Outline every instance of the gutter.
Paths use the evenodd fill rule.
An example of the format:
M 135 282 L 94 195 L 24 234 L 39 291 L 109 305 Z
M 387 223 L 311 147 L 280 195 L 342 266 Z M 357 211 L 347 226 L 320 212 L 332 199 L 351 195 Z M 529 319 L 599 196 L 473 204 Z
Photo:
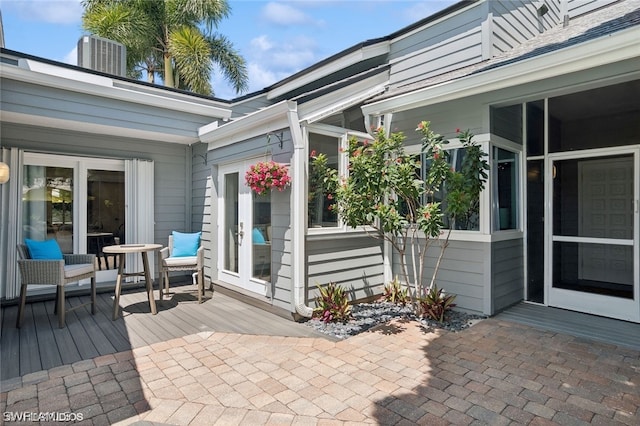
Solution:
M 296 314 L 309 319 L 313 313 L 313 309 L 305 304 L 306 279 L 305 268 L 306 262 L 305 239 L 306 221 L 305 208 L 306 196 L 305 192 L 306 158 L 304 140 L 300 125 L 296 102 L 288 102 L 287 117 L 294 147 L 292 159 L 293 172 L 292 181 L 292 204 L 291 208 L 292 224 L 292 267 L 293 301 Z

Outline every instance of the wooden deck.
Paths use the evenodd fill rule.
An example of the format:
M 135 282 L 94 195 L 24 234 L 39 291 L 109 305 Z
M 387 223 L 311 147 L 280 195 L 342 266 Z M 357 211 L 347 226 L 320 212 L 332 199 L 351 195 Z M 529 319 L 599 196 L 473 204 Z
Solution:
M 176 285 L 172 283 L 171 291 L 176 292 L 161 304 L 155 291 L 158 315 L 151 315 L 147 298 L 143 288 L 123 290 L 120 301 L 121 317 L 112 322 L 113 292 L 98 293 L 96 316 L 91 315 L 89 306 L 67 313 L 65 329 L 57 328 L 57 317 L 53 314 L 54 300 L 27 303 L 23 325 L 20 330 L 15 328 L 17 305 L 3 306 L 0 313 L 1 320 L 0 351 L 0 380 L 7 379 L 99 356 L 123 351 L 204 331 L 285 336 L 302 336 L 327 337 L 306 326 L 242 302 L 220 292 L 207 291 L 203 304 L 198 304 L 194 286 L 190 284 Z M 66 298 L 69 305 L 77 305 L 89 300 L 89 295 Z

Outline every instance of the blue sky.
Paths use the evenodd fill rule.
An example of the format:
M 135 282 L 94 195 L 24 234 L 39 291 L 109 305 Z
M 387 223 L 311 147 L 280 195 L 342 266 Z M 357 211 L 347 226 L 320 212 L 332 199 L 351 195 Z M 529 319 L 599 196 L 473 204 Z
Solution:
M 231 16 L 221 22 L 218 31 L 228 37 L 246 60 L 249 72 L 249 92 L 259 90 L 287 77 L 317 62 L 363 41 L 388 35 L 457 2 L 456 0 L 428 0 L 424 1 L 392 0 L 304 0 L 282 1 L 230 0 Z M 6 48 L 49 59 L 76 65 L 76 45 L 83 32 L 81 22 L 82 8 L 79 0 L 0 0 Z M 237 96 L 222 77 L 214 73 L 212 81 L 216 96 L 226 100 Z

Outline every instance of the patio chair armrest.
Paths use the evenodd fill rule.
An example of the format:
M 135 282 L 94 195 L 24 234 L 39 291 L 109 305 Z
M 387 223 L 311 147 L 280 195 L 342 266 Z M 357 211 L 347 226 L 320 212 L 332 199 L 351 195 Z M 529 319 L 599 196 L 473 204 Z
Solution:
M 170 257 L 169 248 L 167 247 L 165 247 L 161 249 L 159 253 L 160 255 L 160 259 L 163 260 L 169 257 Z
M 69 265 L 78 264 L 93 264 L 95 261 L 96 254 L 63 254 L 65 264 Z
M 197 266 L 198 270 L 203 268 L 204 266 L 204 247 L 202 246 L 200 246 L 197 251 Z
M 20 271 L 23 283 L 30 284 L 40 284 L 63 285 L 64 275 L 64 260 L 44 260 L 22 259 L 17 261 Z

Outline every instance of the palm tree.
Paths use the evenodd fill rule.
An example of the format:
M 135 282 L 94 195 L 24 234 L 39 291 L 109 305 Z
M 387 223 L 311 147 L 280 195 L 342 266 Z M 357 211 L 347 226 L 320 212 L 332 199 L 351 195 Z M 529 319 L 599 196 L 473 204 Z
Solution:
M 207 95 L 214 95 L 210 82 L 210 76 L 215 64 L 238 93 L 246 91 L 248 78 L 245 61 L 226 37 L 214 32 L 221 19 L 229 16 L 230 8 L 226 0 L 83 0 L 83 28 L 96 35 L 122 43 L 127 49 L 127 72 L 129 77 L 139 79 L 146 73 L 149 82 L 154 83 L 157 74 L 161 77 L 165 86 L 179 88 Z

